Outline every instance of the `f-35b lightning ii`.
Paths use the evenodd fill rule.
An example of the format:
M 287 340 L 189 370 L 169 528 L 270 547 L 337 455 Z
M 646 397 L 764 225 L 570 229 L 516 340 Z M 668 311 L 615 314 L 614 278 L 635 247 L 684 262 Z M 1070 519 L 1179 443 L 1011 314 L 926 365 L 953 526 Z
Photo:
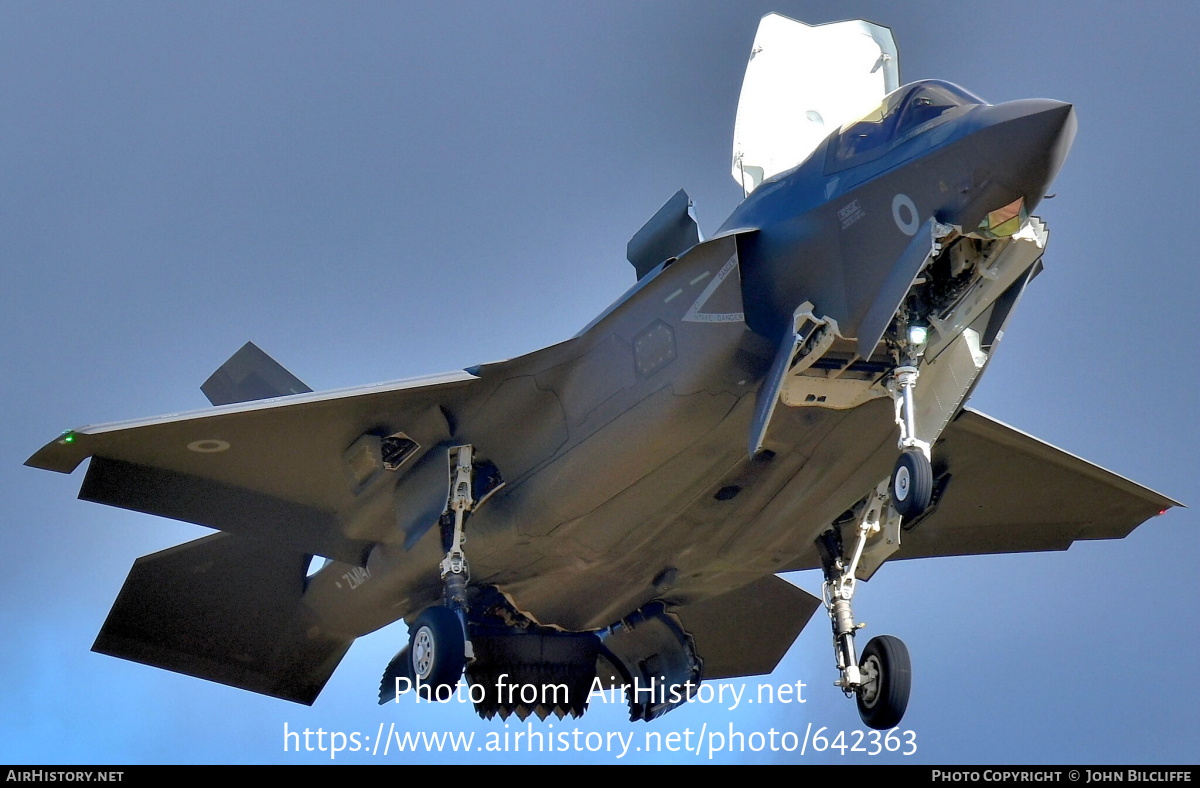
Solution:
M 710 238 L 702 238 L 685 192 L 678 192 L 628 243 L 637 283 L 574 337 L 530 354 L 456 373 L 318 394 L 249 343 L 202 385 L 213 409 L 68 431 L 39 450 L 27 464 L 68 474 L 90 456 L 80 498 L 208 526 L 221 532 L 137 560 L 94 646 L 96 651 L 311 705 L 355 638 L 403 618 L 411 632 L 381 682 L 383 700 L 398 686 L 424 685 L 436 697 L 466 678 L 482 715 L 581 714 L 596 684 L 660 688 L 627 694 L 632 719 L 650 720 L 685 702 L 700 681 L 769 673 L 822 602 L 831 619 L 839 685 L 872 728 L 895 727 L 908 704 L 911 668 L 903 642 L 883 635 L 856 649 L 853 595 L 888 559 L 1064 549 L 1077 539 L 1119 538 L 1175 502 L 965 407 L 1021 295 L 1040 270 L 1048 233 L 1034 212 L 1064 160 L 1077 129 L 1072 105 L 1040 98 L 992 105 L 958 86 L 934 80 L 900 86 L 891 32 L 863 21 L 811 27 L 771 14 L 759 26 L 739 106 L 732 167 L 746 199 Z M 821 600 L 784 581 L 776 573 L 820 567 L 825 579 Z M 538 688 L 533 699 L 505 687 Z

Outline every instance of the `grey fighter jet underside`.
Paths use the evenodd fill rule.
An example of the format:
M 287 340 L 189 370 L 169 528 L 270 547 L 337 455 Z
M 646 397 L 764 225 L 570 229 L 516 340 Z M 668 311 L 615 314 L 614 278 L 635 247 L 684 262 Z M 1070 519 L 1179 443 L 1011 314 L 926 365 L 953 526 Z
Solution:
M 207 526 L 220 533 L 137 559 L 94 646 L 96 651 L 311 705 L 355 638 L 404 618 L 411 634 L 381 681 L 384 700 L 400 685 L 440 693 L 465 678 L 478 688 L 481 715 L 582 714 L 594 684 L 657 685 L 666 692 L 629 694 L 631 718 L 651 720 L 685 701 L 701 680 L 769 673 L 822 603 L 832 623 L 840 686 L 873 728 L 897 725 L 907 706 L 911 668 L 903 642 L 881 635 L 857 651 L 851 602 L 857 585 L 890 559 L 1063 549 L 1080 539 L 1119 538 L 1176 502 L 965 407 L 1023 291 L 1040 270 L 1048 230 L 1032 213 L 1065 158 L 1076 129 L 1071 105 L 1041 99 L 992 105 L 949 83 L 926 81 L 898 88 L 894 43 L 886 29 L 860 22 L 810 28 L 771 14 L 762 21 L 739 111 L 733 170 L 748 197 L 711 239 L 703 240 L 682 190 L 629 242 L 636 285 L 574 338 L 524 356 L 456 373 L 317 394 L 251 343 L 241 349 L 202 386 L 213 409 L 68 431 L 39 450 L 27 464 L 68 474 L 90 456 L 79 498 Z M 856 76 L 862 96 L 815 91 L 782 101 L 772 82 L 812 84 L 789 58 Z M 826 579 L 820 599 L 777 577 L 777 572 L 820 567 Z M 504 675 L 512 685 L 539 687 L 537 700 L 514 699 L 497 689 Z

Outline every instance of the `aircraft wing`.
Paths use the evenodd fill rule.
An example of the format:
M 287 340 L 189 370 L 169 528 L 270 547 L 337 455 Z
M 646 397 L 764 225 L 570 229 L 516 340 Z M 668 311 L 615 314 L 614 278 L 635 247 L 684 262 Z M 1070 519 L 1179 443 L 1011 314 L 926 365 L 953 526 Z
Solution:
M 398 479 L 425 466 L 421 456 L 452 439 L 454 414 L 487 389 L 488 368 L 504 378 L 505 362 L 481 369 L 322 393 L 274 394 L 308 388 L 250 344 L 206 382 L 206 395 L 229 404 L 205 410 L 67 431 L 33 455 L 26 465 L 68 474 L 90 456 L 79 498 L 202 525 L 222 531 L 136 560 L 92 650 L 300 703 L 313 703 L 354 638 L 319 632 L 314 615 L 303 603 L 306 565 L 314 554 L 362 566 L 373 543 L 401 536 L 390 496 L 375 493 L 394 489 Z
M 977 412 L 966 408 L 946 428 L 934 454 L 940 464 L 944 461 L 949 478 L 935 506 L 916 522 L 913 530 L 902 534 L 901 547 L 892 558 L 902 558 L 1065 550 L 1076 540 L 1124 538 L 1141 523 L 1180 503 Z
M 347 532 L 343 519 L 370 480 L 362 477 L 376 470 L 358 463 L 351 449 L 362 435 L 386 436 L 401 432 L 419 445 L 422 451 L 450 438 L 451 427 L 443 409 L 455 407 L 479 378 L 465 371 L 386 384 L 244 402 L 188 413 L 84 428 L 67 432 L 38 451 L 25 464 L 68 474 L 89 455 L 92 459 L 79 498 L 197 524 L 249 538 L 270 539 L 281 551 L 321 555 L 360 565 L 367 547 L 379 535 Z

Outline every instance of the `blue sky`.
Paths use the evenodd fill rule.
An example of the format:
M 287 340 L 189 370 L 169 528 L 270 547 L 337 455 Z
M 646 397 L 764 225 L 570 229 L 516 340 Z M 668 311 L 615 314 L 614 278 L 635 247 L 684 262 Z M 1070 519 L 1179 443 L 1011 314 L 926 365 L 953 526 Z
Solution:
M 741 198 L 727 171 L 737 93 L 759 16 L 773 10 L 813 23 L 861 16 L 894 28 L 903 78 L 952 80 L 993 102 L 1043 95 L 1075 103 L 1080 125 L 1074 148 L 1041 213 L 1052 230 L 1045 272 L 1027 292 L 973 406 L 1186 503 L 1196 504 L 1197 382 L 1192 336 L 1200 284 L 1193 248 L 1199 140 L 1192 40 L 1200 12 L 1182 4 L 701 2 L 572 4 L 6 3 L 0 6 L 0 237 L 2 243 L 0 492 L 6 504 L 0 546 L 9 568 L 0 579 L 0 618 L 7 643 L 0 655 L 0 760 L 7 762 L 291 763 L 328 760 L 328 754 L 283 753 L 283 726 L 372 734 L 382 721 L 410 731 L 505 733 L 504 723 L 479 721 L 466 705 L 376 707 L 377 676 L 406 636 L 395 626 L 359 640 L 312 709 L 90 653 L 90 645 L 134 558 L 201 535 L 199 528 L 75 501 L 79 480 L 21 467 L 30 454 L 64 428 L 201 407 L 200 382 L 250 338 L 317 390 L 443 371 L 528 352 L 573 334 L 633 282 L 624 243 L 679 186 L 691 193 L 704 231 L 714 230 Z M 916 732 L 916 756 L 738 753 L 719 762 L 1198 762 L 1194 725 L 1200 631 L 1194 568 L 1200 549 L 1194 510 L 1174 510 L 1118 542 L 1080 544 L 1063 553 L 889 564 L 855 598 L 869 632 L 902 636 L 914 656 L 914 697 L 902 726 Z M 594 708 L 584 719 L 534 727 L 545 732 L 750 731 L 863 728 L 852 705 L 835 690 L 827 622 L 817 617 L 769 680 L 773 684 L 804 682 L 807 703 L 732 710 L 697 703 L 649 726 L 628 724 L 620 708 Z M 389 762 L 614 762 L 611 753 L 530 755 L 477 753 L 389 757 Z M 680 754 L 629 753 L 624 760 L 675 762 Z M 385 760 L 346 752 L 337 763 Z M 792 578 L 816 592 L 817 577 Z

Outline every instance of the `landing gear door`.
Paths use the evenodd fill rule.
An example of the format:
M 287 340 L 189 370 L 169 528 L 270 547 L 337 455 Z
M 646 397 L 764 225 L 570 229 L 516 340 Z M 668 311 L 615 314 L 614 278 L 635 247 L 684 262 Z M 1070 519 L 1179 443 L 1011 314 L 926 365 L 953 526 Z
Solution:
M 410 549 L 440 518 L 446 508 L 450 493 L 451 480 L 448 463 L 448 446 L 443 445 L 431 448 L 396 485 L 394 507 L 397 527 L 403 535 L 405 549 Z

